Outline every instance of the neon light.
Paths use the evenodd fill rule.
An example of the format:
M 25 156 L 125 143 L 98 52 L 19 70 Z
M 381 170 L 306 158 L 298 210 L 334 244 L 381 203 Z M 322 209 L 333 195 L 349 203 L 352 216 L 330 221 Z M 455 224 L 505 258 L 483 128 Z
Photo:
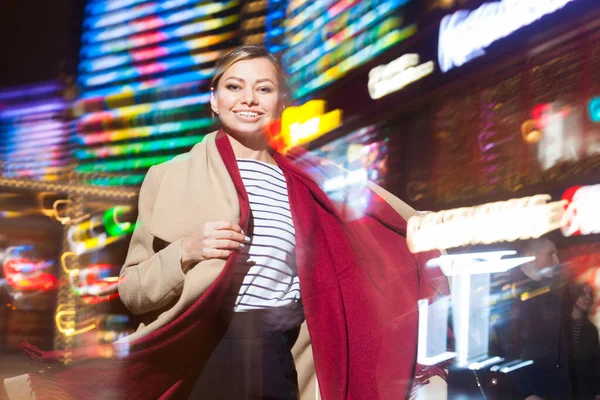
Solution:
M 322 37 L 329 37 L 327 33 L 315 35 L 314 37 L 319 45 L 315 48 L 309 49 L 315 45 L 314 41 L 308 40 L 286 52 L 288 64 L 293 59 L 298 60 L 289 67 L 290 73 L 294 73 L 313 62 L 340 45 L 343 42 L 380 21 L 402 4 L 404 0 L 390 0 L 381 4 L 372 10 L 365 13 L 360 5 L 341 16 L 342 17 L 348 17 L 342 20 L 345 26 L 336 31 L 337 33 L 323 42 Z M 302 54 L 309 52 L 306 56 Z
M 145 33 L 101 44 L 96 44 L 84 46 L 80 52 L 81 58 L 91 58 L 122 51 L 149 45 L 170 40 L 179 39 L 186 36 L 204 33 L 221 28 L 236 23 L 240 18 L 236 15 L 233 15 L 225 17 L 212 19 L 172 28 L 167 28 L 149 33 Z
M 24 258 L 14 258 L 5 255 L 5 260 L 3 264 L 3 274 L 8 285 L 17 290 L 24 291 L 46 291 L 56 288 L 56 277 L 49 273 L 43 271 L 53 266 L 53 261 L 34 261 Z
M 90 14 L 101 14 L 105 13 L 119 9 L 132 6 L 141 3 L 148 1 L 149 0 L 113 0 L 108 2 L 105 1 L 88 3 L 85 8 L 85 11 Z
M 597 208 L 600 203 L 600 185 L 587 186 L 573 187 L 566 190 L 562 198 L 564 201 L 568 201 L 568 205 L 562 219 L 562 225 L 561 230 L 564 236 L 586 235 L 600 233 L 600 210 Z
M 139 115 L 157 111 L 173 110 L 182 107 L 208 103 L 210 99 L 210 93 L 205 93 L 200 95 L 196 95 L 173 99 L 146 104 L 135 105 L 112 110 L 93 113 L 88 114 L 82 117 L 78 122 L 80 124 L 85 125 L 118 118 L 131 118 Z
M 302 25 L 303 29 L 289 38 L 289 46 L 295 46 L 299 45 L 304 46 L 305 40 L 312 36 L 319 39 L 330 36 L 330 34 L 338 32 L 346 26 L 352 16 L 356 17 L 357 13 L 353 10 L 358 10 L 360 16 L 377 5 L 377 1 L 361 1 L 352 9 L 352 3 L 343 0 L 338 3 L 338 7 L 328 9 L 322 14 L 315 18 L 308 21 Z M 284 55 L 284 60 L 289 64 L 289 59 Z M 337 18 L 342 12 L 345 12 Z M 311 39 L 310 43 L 314 42 Z
M 213 126 L 215 122 L 213 118 L 195 119 L 194 120 L 168 123 L 142 127 L 110 131 L 100 133 L 84 135 L 78 137 L 78 141 L 82 144 L 89 145 L 127 140 L 139 138 L 154 137 L 174 133 L 207 128 Z
M 291 147 L 306 143 L 317 138 L 341 125 L 342 110 L 334 110 L 328 113 L 325 113 L 326 102 L 322 100 L 312 100 L 299 107 L 289 107 L 285 109 L 282 115 L 281 126 L 281 134 L 273 140 L 282 139 L 285 145 L 284 152 Z
M 414 253 L 428 250 L 445 249 L 475 244 L 487 244 L 499 242 L 520 240 L 539 237 L 561 226 L 561 219 L 564 213 L 564 201 L 559 201 L 547 203 L 551 197 L 547 194 L 534 196 L 500 202 L 490 203 L 478 206 L 437 212 L 411 217 L 408 222 L 407 233 L 407 239 L 410 250 Z
M 377 99 L 399 90 L 412 83 L 424 77 L 433 73 L 435 69 L 435 63 L 432 61 L 419 65 L 419 54 L 406 54 L 386 65 L 381 65 L 374 68 L 369 72 L 369 77 L 368 88 L 371 99 Z
M 128 175 L 111 177 L 107 177 L 88 179 L 85 181 L 91 184 L 102 186 L 135 186 L 141 184 L 145 178 L 145 174 L 139 174 L 135 175 Z
M 387 34 L 380 39 L 371 44 L 364 47 L 360 50 L 326 71 L 316 78 L 300 87 L 294 94 L 296 98 L 300 98 L 325 86 L 328 85 L 344 76 L 350 71 L 364 64 L 388 48 L 400 42 L 413 35 L 416 31 L 416 26 L 413 25 L 401 30 L 395 30 Z
M 106 211 L 103 216 L 103 220 L 105 228 L 107 232 L 110 236 L 119 236 L 132 233 L 135 227 L 135 223 L 127 221 L 123 222 L 119 221 L 119 217 L 121 217 L 125 214 L 132 212 L 132 207 L 128 206 L 116 206 Z
M 191 136 L 187 137 L 158 140 L 120 145 L 106 146 L 98 148 L 84 149 L 76 149 L 74 155 L 80 160 L 97 159 L 115 156 L 133 155 L 137 154 L 175 149 L 175 148 L 190 147 L 200 142 L 204 138 L 204 134 L 200 136 Z
M 55 82 L 48 82 L 46 83 L 41 83 L 33 85 L 22 86 L 15 88 L 8 89 L 0 91 L 0 101 L 6 101 L 12 99 L 23 97 L 41 96 L 42 95 L 57 93 L 62 89 L 61 85 Z
M 17 106 L 6 106 L 0 109 L 0 118 L 5 119 L 9 118 L 13 118 L 25 116 L 30 114 L 34 114 L 50 112 L 55 112 L 64 110 L 67 106 L 64 100 L 52 100 L 50 101 L 46 101 L 35 104 L 29 104 L 25 106 L 21 105 Z
M 96 162 L 91 164 L 80 165 L 76 167 L 77 172 L 83 173 L 96 172 L 108 172 L 138 169 L 147 169 L 152 166 L 172 159 L 176 155 L 170 155 L 166 156 L 158 156 L 118 161 Z
M 118 296 L 117 292 L 118 282 L 118 276 L 112 276 L 112 271 L 116 270 L 115 266 L 107 264 L 94 264 L 85 268 L 73 270 L 69 274 L 69 281 L 71 289 L 76 295 L 84 297 L 93 297 L 86 302 L 96 304 L 103 301 L 107 301 Z M 100 296 L 104 296 L 99 299 L 93 299 Z M 117 296 L 111 296 L 111 294 L 117 294 Z
M 485 49 L 498 40 L 508 36 L 521 28 L 531 24 L 543 17 L 564 7 L 573 0 L 548 0 L 544 1 L 536 0 L 504 0 L 497 2 L 485 3 L 474 11 L 460 10 L 443 18 L 440 26 L 438 56 L 441 70 L 447 72 L 454 67 L 459 67 L 475 58 L 485 54 Z
M 212 76 L 214 71 L 213 67 L 208 69 L 191 71 L 176 75 L 174 75 L 158 78 L 152 78 L 148 80 L 139 82 L 116 86 L 111 86 L 103 89 L 91 90 L 87 92 L 83 95 L 83 100 L 91 97 L 106 96 L 124 94 L 136 94 L 136 92 L 146 91 L 151 89 L 155 89 L 171 85 L 200 81 L 205 81 Z
M 78 69 L 82 72 L 93 72 L 116 67 L 127 64 L 141 62 L 164 57 L 171 56 L 181 53 L 189 52 L 220 43 L 236 38 L 235 32 L 226 32 L 214 35 L 204 36 L 199 38 L 152 47 L 141 50 L 131 51 L 130 53 L 119 55 L 111 55 L 89 60 L 83 60 L 79 65 Z
M 597 97 L 590 100 L 588 107 L 589 115 L 592 122 L 596 123 L 600 123 L 600 97 Z
M 58 332 L 65 336 L 75 336 L 92 330 L 96 328 L 96 326 L 93 322 L 95 318 L 91 318 L 85 321 L 80 322 L 76 322 L 70 319 L 65 320 L 65 317 L 69 317 L 73 318 L 76 314 L 75 309 L 69 309 L 65 310 L 68 306 L 63 304 L 59 304 L 56 311 L 55 318 L 55 322 Z
M 302 26 L 303 23 L 312 20 L 316 20 L 316 16 L 326 13 L 326 17 L 321 20 L 321 25 L 325 21 L 329 20 L 353 5 L 359 3 L 359 0 L 340 0 L 332 6 L 330 5 L 334 3 L 334 0 L 320 0 L 311 4 L 295 16 L 288 20 L 286 24 L 286 29 L 288 32 L 293 32 L 297 27 Z M 318 29 L 318 26 L 315 25 L 313 29 Z
M 82 38 L 82 42 L 100 42 L 140 33 L 144 31 L 157 29 L 170 25 L 179 24 L 188 20 L 196 19 L 221 12 L 239 5 L 239 0 L 231 0 L 224 2 L 219 2 L 196 5 L 196 7 L 182 10 L 161 15 L 154 13 L 149 17 L 145 19 L 132 21 L 127 24 L 120 25 L 116 27 L 99 31 L 95 30 L 84 32 Z
M 88 76 L 82 76 L 77 80 L 86 87 L 105 85 L 112 82 L 132 79 L 163 72 L 173 69 L 179 69 L 188 68 L 204 64 L 218 59 L 222 54 L 221 50 L 190 56 L 186 56 L 168 60 L 163 62 L 158 62 L 146 64 L 141 67 L 136 66 Z M 197 71 L 199 74 L 194 77 L 197 79 L 208 79 L 212 77 L 213 68 L 209 68 Z
M 171 1 L 161 2 L 154 1 L 139 5 L 120 11 L 94 17 L 85 18 L 83 25 L 85 30 L 102 28 L 112 25 L 123 23 L 128 21 L 146 16 L 154 15 L 161 12 L 186 5 L 191 5 L 198 1 L 196 0 L 169 0 Z

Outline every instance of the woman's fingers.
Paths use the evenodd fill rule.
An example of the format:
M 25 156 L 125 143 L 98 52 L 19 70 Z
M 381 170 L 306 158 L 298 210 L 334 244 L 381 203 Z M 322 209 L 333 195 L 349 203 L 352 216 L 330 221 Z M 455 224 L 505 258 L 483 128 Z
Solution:
M 247 241 L 247 239 L 245 235 L 241 233 L 237 232 L 233 230 L 219 230 L 215 231 L 215 239 L 236 241 L 242 243 L 248 242 Z
M 238 242 L 240 241 L 230 240 L 221 240 L 217 239 L 215 240 L 211 240 L 209 244 L 208 248 L 221 249 L 227 249 L 236 250 L 245 247 L 244 243 Z
M 216 221 L 211 223 L 213 229 L 220 230 L 231 230 L 239 233 L 243 233 L 241 228 L 238 224 L 228 221 Z

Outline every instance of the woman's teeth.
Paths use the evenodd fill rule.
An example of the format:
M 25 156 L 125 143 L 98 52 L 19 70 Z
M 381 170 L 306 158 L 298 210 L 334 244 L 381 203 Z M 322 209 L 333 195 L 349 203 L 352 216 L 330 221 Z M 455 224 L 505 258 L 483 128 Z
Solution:
M 246 117 L 253 118 L 258 116 L 258 113 L 252 112 L 238 112 L 239 115 L 243 117 Z

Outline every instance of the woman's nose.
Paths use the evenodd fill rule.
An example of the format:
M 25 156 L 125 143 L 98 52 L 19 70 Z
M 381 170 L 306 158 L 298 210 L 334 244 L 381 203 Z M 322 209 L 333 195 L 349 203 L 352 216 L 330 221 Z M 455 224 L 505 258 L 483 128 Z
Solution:
M 253 105 L 257 104 L 256 97 L 254 91 L 255 90 L 249 89 L 245 89 L 242 94 L 242 98 L 241 102 L 244 104 L 249 105 Z

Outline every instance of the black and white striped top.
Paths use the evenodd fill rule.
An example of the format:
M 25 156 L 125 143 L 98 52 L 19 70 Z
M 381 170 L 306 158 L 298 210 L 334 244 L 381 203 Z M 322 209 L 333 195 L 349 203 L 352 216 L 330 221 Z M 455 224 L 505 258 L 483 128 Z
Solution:
M 242 252 L 234 278 L 234 287 L 241 285 L 238 293 L 230 293 L 231 297 L 235 296 L 234 311 L 240 312 L 258 309 L 292 306 L 300 301 L 300 288 L 295 256 L 295 232 L 290 209 L 286 182 L 281 169 L 277 166 L 254 160 L 238 159 L 238 167 L 249 199 L 251 216 L 248 235 L 252 241 Z

